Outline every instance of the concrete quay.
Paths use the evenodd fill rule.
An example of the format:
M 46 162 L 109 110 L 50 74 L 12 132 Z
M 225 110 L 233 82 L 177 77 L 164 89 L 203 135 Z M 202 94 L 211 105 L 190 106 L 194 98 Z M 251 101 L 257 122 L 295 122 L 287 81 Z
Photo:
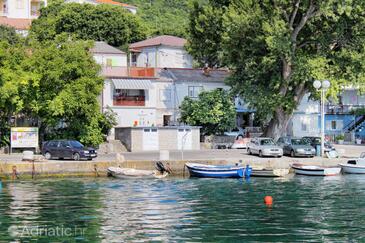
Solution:
M 38 156 L 40 159 L 33 162 L 22 161 L 22 154 L 6 155 L 0 155 L 0 178 L 16 179 L 15 173 L 21 178 L 59 177 L 68 176 L 107 176 L 107 167 L 114 166 L 141 169 L 154 169 L 154 163 L 160 159 L 160 154 L 157 150 L 156 152 L 141 152 L 99 155 L 97 159 L 89 161 L 51 160 L 47 161 Z M 365 146 L 347 145 L 336 145 L 336 149 L 340 152 L 341 158 L 333 158 L 333 159 L 317 157 L 311 158 L 293 158 L 284 156 L 281 158 L 262 158 L 255 156 L 248 155 L 245 150 L 211 150 L 189 151 L 169 151 L 169 160 L 164 160 L 163 163 L 168 163 L 176 175 L 183 175 L 187 173 L 184 169 L 185 162 L 194 162 L 212 164 L 232 164 L 241 162 L 245 165 L 247 164 L 257 168 L 269 167 L 274 168 L 288 168 L 293 163 L 299 163 L 311 165 L 318 165 L 333 166 L 341 163 L 345 163 L 350 158 L 358 157 L 365 150 Z

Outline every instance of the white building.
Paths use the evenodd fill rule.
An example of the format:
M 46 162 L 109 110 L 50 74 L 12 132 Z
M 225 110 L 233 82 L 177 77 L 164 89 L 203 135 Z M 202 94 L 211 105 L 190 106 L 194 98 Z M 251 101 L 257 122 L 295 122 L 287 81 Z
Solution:
M 38 18 L 41 8 L 47 6 L 47 0 L 0 0 L 0 25 L 5 25 L 13 27 L 20 32 L 26 33 L 30 27 L 32 19 Z
M 142 67 L 165 68 L 192 68 L 193 59 L 187 52 L 184 47 L 186 43 L 185 39 L 173 36 L 163 35 L 164 36 L 159 36 L 135 43 L 131 44 L 130 47 L 131 55 L 130 60 L 131 66 Z
M 69 3 L 73 2 L 74 3 L 78 3 L 83 4 L 85 3 L 97 5 L 100 4 L 108 4 L 116 6 L 119 6 L 124 8 L 131 12 L 131 13 L 136 14 L 137 12 L 137 7 L 124 3 L 117 2 L 112 0 L 66 0 L 65 2 Z
M 218 88 L 229 89 L 223 82 L 229 73 L 225 70 L 217 70 L 205 71 L 201 69 L 157 68 L 127 67 L 127 57 L 125 53 L 102 42 L 96 42 L 92 52 L 96 61 L 102 66 L 102 75 L 105 79 L 105 83 L 101 99 L 101 105 L 104 110 L 110 107 L 113 111 L 117 113 L 117 127 L 158 126 L 167 126 L 175 123 L 179 115 L 179 107 L 184 97 L 189 96 L 195 99 L 202 90 L 208 91 Z

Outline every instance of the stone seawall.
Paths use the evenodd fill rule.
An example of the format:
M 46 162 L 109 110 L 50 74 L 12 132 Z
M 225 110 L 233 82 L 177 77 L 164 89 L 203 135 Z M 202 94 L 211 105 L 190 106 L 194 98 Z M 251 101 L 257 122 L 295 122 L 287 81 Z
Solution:
M 155 161 L 140 160 L 126 161 L 121 162 L 113 161 L 59 161 L 51 161 L 33 162 L 20 161 L 12 162 L 0 162 L 0 178 L 14 179 L 16 173 L 20 179 L 25 178 L 57 177 L 72 176 L 106 176 L 108 167 L 113 166 L 129 168 L 152 170 L 154 169 Z M 255 157 L 249 160 L 246 159 L 242 160 L 243 165 L 248 164 L 254 167 L 261 168 L 265 167 L 280 168 L 289 168 L 291 163 L 298 162 L 303 164 L 333 166 L 339 163 L 344 163 L 348 160 L 344 158 L 334 159 L 324 159 L 320 158 L 314 159 L 302 159 L 276 158 L 257 158 Z M 188 173 L 184 166 L 186 162 L 192 162 L 210 164 L 230 164 L 235 163 L 238 161 L 216 160 L 171 160 L 169 161 L 163 161 L 166 165 L 168 162 L 175 175 L 183 175 Z

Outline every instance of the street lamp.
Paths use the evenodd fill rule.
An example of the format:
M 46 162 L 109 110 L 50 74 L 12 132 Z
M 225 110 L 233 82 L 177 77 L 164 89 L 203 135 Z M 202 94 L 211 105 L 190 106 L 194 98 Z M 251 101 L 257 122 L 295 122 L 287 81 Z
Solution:
M 330 85 L 330 81 L 326 80 L 321 81 L 317 80 L 316 79 L 313 83 L 314 88 L 315 88 L 319 91 L 320 89 L 321 93 L 321 156 L 325 155 L 324 154 L 324 149 L 325 127 L 325 115 L 324 104 L 325 92 L 329 89 Z

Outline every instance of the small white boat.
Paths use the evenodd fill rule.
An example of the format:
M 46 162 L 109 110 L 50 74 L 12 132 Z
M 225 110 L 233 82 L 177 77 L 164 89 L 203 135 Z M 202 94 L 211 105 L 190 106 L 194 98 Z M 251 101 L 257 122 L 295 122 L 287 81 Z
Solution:
M 265 168 L 253 168 L 251 174 L 252 177 L 283 177 L 289 174 L 289 169 L 285 169 L 283 168 L 279 169 Z
M 296 163 L 291 165 L 295 172 L 295 174 L 301 175 L 314 176 L 323 176 L 338 175 L 341 171 L 341 167 L 330 167 L 320 166 L 308 165 L 298 164 Z
M 111 167 L 107 168 L 108 175 L 112 176 L 116 178 L 124 179 L 133 178 L 156 178 L 160 179 L 165 177 L 169 175 L 172 171 L 169 166 L 164 166 L 161 162 L 157 162 L 155 168 L 156 166 L 156 170 L 143 170 L 131 168 Z
M 348 164 L 339 164 L 341 167 L 344 173 L 355 174 L 365 174 L 365 153 L 362 153 L 359 158 L 350 160 L 346 163 Z

